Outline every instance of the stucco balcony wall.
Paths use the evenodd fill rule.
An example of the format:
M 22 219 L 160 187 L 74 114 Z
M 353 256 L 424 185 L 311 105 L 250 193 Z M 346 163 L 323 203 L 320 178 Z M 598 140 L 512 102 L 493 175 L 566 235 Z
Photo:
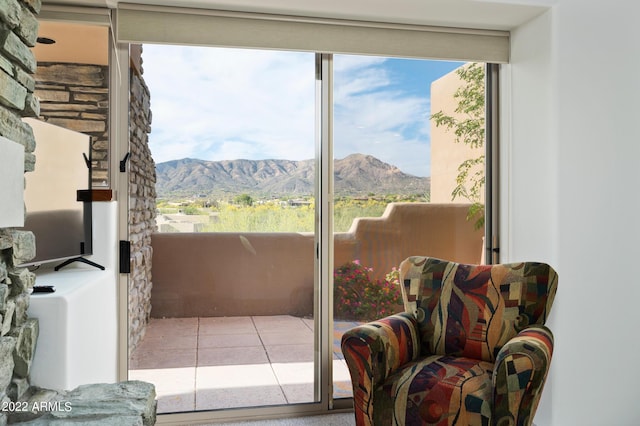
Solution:
M 156 233 L 152 236 L 153 258 L 153 287 L 151 295 L 153 318 L 264 315 L 286 315 L 305 316 L 313 313 L 314 261 L 314 238 L 312 234 L 300 233 Z M 335 234 L 335 266 L 356 259 L 374 269 L 373 278 L 381 278 L 409 255 L 428 255 L 462 262 L 477 263 L 481 259 L 483 230 L 475 230 L 472 222 L 466 220 L 468 204 L 391 203 L 381 218 L 357 218 L 349 232 Z

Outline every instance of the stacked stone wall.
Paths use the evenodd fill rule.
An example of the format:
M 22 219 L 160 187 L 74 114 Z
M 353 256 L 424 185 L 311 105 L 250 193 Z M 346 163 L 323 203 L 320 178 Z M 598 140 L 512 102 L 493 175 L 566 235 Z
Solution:
M 35 281 L 35 275 L 26 269 L 15 266 L 33 258 L 35 254 L 35 240 L 32 233 L 8 228 L 0 229 L 0 405 L 19 398 L 29 389 L 29 374 L 38 334 L 38 320 L 27 317 L 31 289 Z M 35 82 L 33 75 L 36 69 L 36 60 L 30 48 L 36 44 L 38 25 L 37 16 L 41 6 L 40 0 L 0 0 L 0 135 L 25 146 L 25 172 L 34 170 L 35 161 L 34 152 L 35 144 L 32 128 L 21 121 L 21 117 L 36 117 L 39 111 L 39 103 L 34 94 Z M 0 411 L 0 424 L 6 424 L 7 413 Z
M 39 62 L 35 73 L 36 87 L 35 93 L 40 102 L 40 120 L 88 135 L 91 139 L 92 179 L 92 187 L 109 187 L 109 145 L 108 124 L 109 90 L 108 86 L 109 76 L 108 66 L 86 64 L 54 63 Z
M 131 49 L 134 58 L 130 72 L 130 139 L 129 178 L 130 182 L 129 193 L 129 239 L 131 243 L 131 268 L 129 292 L 129 353 L 130 355 L 144 335 L 151 312 L 152 264 L 152 255 L 151 236 L 157 230 L 156 221 L 156 194 L 155 189 L 156 177 L 155 166 L 148 143 L 148 135 L 151 131 L 150 93 L 142 77 L 142 68 L 140 64 L 140 46 Z

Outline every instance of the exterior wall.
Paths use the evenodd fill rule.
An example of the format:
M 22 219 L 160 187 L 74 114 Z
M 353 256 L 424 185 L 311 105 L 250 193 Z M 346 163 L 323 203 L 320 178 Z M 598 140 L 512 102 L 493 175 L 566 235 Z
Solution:
M 168 317 L 266 315 L 287 314 L 303 316 L 313 314 L 314 264 L 314 236 L 309 234 L 269 233 L 225 233 L 163 234 L 157 233 L 152 236 L 154 285 L 152 292 L 152 317 Z M 435 205 L 426 203 L 401 203 L 390 205 L 382 218 L 359 219 L 350 232 L 335 235 L 335 266 L 357 259 L 364 265 L 374 268 L 375 278 L 381 278 L 409 255 L 427 255 L 464 262 L 479 262 L 482 250 L 482 231 L 473 230 L 473 224 L 466 220 L 468 204 Z
M 39 119 L 58 126 L 86 134 L 91 137 L 92 177 L 92 187 L 108 187 L 109 174 L 108 137 L 108 108 L 109 104 L 108 73 L 108 66 L 87 64 L 47 63 L 39 62 L 36 74 L 36 95 L 40 101 L 40 115 Z
M 352 257 L 341 258 L 338 254 L 341 247 L 336 236 L 336 251 L 335 267 L 350 260 L 359 259 L 365 265 L 374 268 L 374 278 L 383 278 L 386 273 L 399 265 L 402 260 L 412 255 L 426 255 L 464 263 L 480 263 L 481 259 L 484 229 L 476 230 L 472 221 L 466 220 L 469 204 L 403 203 L 391 203 L 381 218 L 360 218 L 355 220 L 350 232 L 344 240 L 344 244 L 353 247 Z
M 17 268 L 16 265 L 32 258 L 35 252 L 34 234 L 5 228 L 0 231 L 0 403 L 18 399 L 29 387 L 29 373 L 38 334 L 38 321 L 27 317 L 30 291 L 35 281 L 35 275 L 24 268 Z M 34 155 L 35 141 L 31 128 L 22 122 L 20 118 L 38 115 L 39 106 L 34 94 L 35 82 L 32 75 L 36 68 L 36 61 L 29 48 L 35 44 L 38 26 L 37 17 L 40 7 L 40 0 L 3 0 L 0 4 L 0 135 L 25 146 L 25 171 L 32 171 L 35 163 Z M 0 414 L 0 424 L 6 424 L 8 414 L 3 410 Z
M 130 73 L 131 94 L 130 99 L 130 156 L 128 165 L 129 169 L 129 239 L 131 243 L 131 270 L 129 288 L 129 354 L 133 351 L 144 335 L 151 311 L 152 267 L 152 259 L 153 251 L 151 243 L 152 234 L 157 230 L 156 219 L 155 165 L 148 144 L 148 135 L 151 129 L 150 93 L 142 77 L 142 67 L 140 61 L 141 46 L 132 46 L 132 63 Z
M 435 203 L 452 203 L 452 193 L 456 186 L 459 165 L 466 160 L 478 156 L 478 149 L 472 149 L 468 145 L 455 142 L 455 133 L 443 126 L 438 127 L 431 119 L 431 169 L 430 202 Z M 460 87 L 461 81 L 455 70 L 431 83 L 431 108 L 432 114 L 442 110 L 448 116 L 460 117 L 463 115 L 455 112 L 458 102 L 454 97 L 455 92 Z M 454 202 L 469 202 L 458 197 Z

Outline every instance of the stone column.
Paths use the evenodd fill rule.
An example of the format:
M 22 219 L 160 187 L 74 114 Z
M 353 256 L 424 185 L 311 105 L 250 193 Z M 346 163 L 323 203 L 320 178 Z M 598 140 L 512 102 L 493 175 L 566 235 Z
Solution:
M 130 143 L 129 178 L 130 182 L 129 193 L 129 237 L 131 244 L 131 268 L 129 292 L 129 351 L 130 355 L 144 335 L 151 311 L 152 267 L 152 255 L 151 236 L 157 230 L 156 221 L 156 193 L 155 188 L 156 178 L 155 165 L 148 143 L 148 136 L 151 130 L 150 92 L 144 81 L 141 56 L 142 46 L 131 46 L 132 57 L 130 75 Z
M 35 281 L 35 275 L 27 270 L 16 266 L 33 258 L 36 252 L 33 233 L 4 228 L 0 230 L 0 403 L 18 399 L 29 387 L 28 377 L 38 335 L 38 321 L 27 317 L 30 293 Z M 37 16 L 41 5 L 41 0 L 1 0 L 0 5 L 0 135 L 23 145 L 25 149 L 25 172 L 34 170 L 34 158 L 35 141 L 31 127 L 21 121 L 21 117 L 36 117 L 39 112 L 39 102 L 34 95 L 35 81 L 32 75 L 36 69 L 36 60 L 30 48 L 36 44 L 38 28 Z M 0 424 L 7 423 L 6 413 L 0 411 Z

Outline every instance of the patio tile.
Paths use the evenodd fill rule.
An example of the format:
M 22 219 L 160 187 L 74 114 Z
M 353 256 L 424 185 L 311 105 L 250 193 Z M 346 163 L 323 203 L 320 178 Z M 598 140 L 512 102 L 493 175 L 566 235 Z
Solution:
M 195 391 L 193 388 L 191 391 L 180 394 L 157 395 L 157 414 L 163 414 L 185 412 L 189 412 L 195 410 Z
M 341 348 L 341 339 L 343 334 L 349 329 L 354 327 L 360 323 L 352 321 L 334 321 L 333 338 L 333 355 L 334 359 L 344 359 Z
M 287 400 L 287 404 L 304 403 L 315 402 L 314 387 L 313 383 L 305 383 L 303 384 L 281 384 L 282 390 Z
M 283 331 L 281 332 L 261 332 L 260 335 L 262 341 L 265 346 L 274 345 L 308 344 L 312 346 L 314 341 L 312 332 L 305 332 L 295 331 L 289 332 Z
M 334 385 L 333 394 L 335 398 L 348 398 L 353 396 L 351 380 L 347 365 L 344 360 L 333 360 L 333 383 Z
M 298 362 L 313 362 L 315 350 L 314 349 L 313 343 L 309 344 L 283 345 L 264 345 L 271 363 Z
M 148 381 L 155 384 L 158 396 L 158 412 L 162 413 L 311 402 L 314 400 L 314 354 L 313 319 L 281 315 L 262 317 L 237 317 L 152 319 L 145 337 L 131 357 L 130 364 L 130 378 Z M 339 342 L 343 331 L 358 323 L 337 321 L 333 331 L 334 343 L 334 398 L 350 397 L 352 393 L 349 373 L 339 348 Z
M 196 410 L 208 410 L 243 407 L 252 407 L 287 404 L 287 401 L 281 389 L 278 385 L 271 385 L 229 389 L 205 389 L 196 391 Z
M 312 318 L 302 318 L 302 322 L 313 332 L 314 330 L 314 319 Z
M 253 347 L 231 348 L 199 348 L 197 364 L 198 367 L 214 366 L 235 365 L 260 364 L 268 364 L 269 360 L 263 346 L 251 346 Z
M 162 369 L 188 367 L 196 367 L 196 348 L 189 348 L 187 349 L 148 350 L 136 350 L 133 354 L 129 361 L 129 369 Z
M 288 403 L 314 402 L 314 362 L 283 362 L 281 363 L 273 363 L 272 367 Z
M 354 321 L 335 320 L 334 323 L 334 330 L 340 331 L 343 333 L 347 330 L 356 326 L 359 325 L 363 324 L 362 322 Z
M 259 386 L 270 386 L 278 383 L 271 367 L 269 364 L 250 364 L 239 367 L 232 365 L 198 367 L 196 370 L 196 386 L 198 390 L 207 389 L 230 389 Z
M 150 318 L 144 338 L 173 338 L 174 336 L 185 335 L 196 335 L 198 331 L 198 318 L 162 318 L 164 319 Z
M 275 316 L 260 316 L 252 317 L 257 330 L 260 334 L 264 333 L 281 332 L 285 331 L 288 332 L 295 332 L 312 333 L 312 329 L 311 331 L 300 318 L 287 315 L 277 315 Z
M 271 366 L 267 364 L 258 364 L 238 366 L 220 366 L 200 367 L 196 368 L 196 410 L 232 407 L 243 407 L 261 405 L 285 404 L 286 400 L 279 386 Z
M 350 374 L 346 362 L 343 360 L 334 360 L 332 365 L 333 369 L 333 381 L 350 381 Z
M 141 380 L 155 384 L 158 403 L 157 411 L 160 413 L 166 413 L 186 411 L 191 411 L 195 409 L 195 367 L 188 368 L 149 369 L 145 370 L 129 370 L 129 380 Z
M 200 335 L 198 339 L 198 348 L 222 348 L 226 347 L 229 348 L 236 347 L 259 346 L 262 344 L 259 336 L 256 332 L 255 334 L 208 334 Z
M 257 332 L 251 317 L 246 316 L 242 317 L 204 317 L 199 319 L 199 335 L 224 334 L 222 335 L 235 334 L 256 334 Z
M 278 380 L 278 383 L 282 385 L 293 384 L 313 384 L 314 380 L 314 362 L 285 362 L 283 363 L 272 363 L 271 366 Z
M 184 335 L 177 335 L 169 337 L 163 337 L 145 336 L 136 349 L 136 351 L 151 351 L 173 349 L 195 349 L 198 345 L 198 336 L 195 334 L 186 334 Z

